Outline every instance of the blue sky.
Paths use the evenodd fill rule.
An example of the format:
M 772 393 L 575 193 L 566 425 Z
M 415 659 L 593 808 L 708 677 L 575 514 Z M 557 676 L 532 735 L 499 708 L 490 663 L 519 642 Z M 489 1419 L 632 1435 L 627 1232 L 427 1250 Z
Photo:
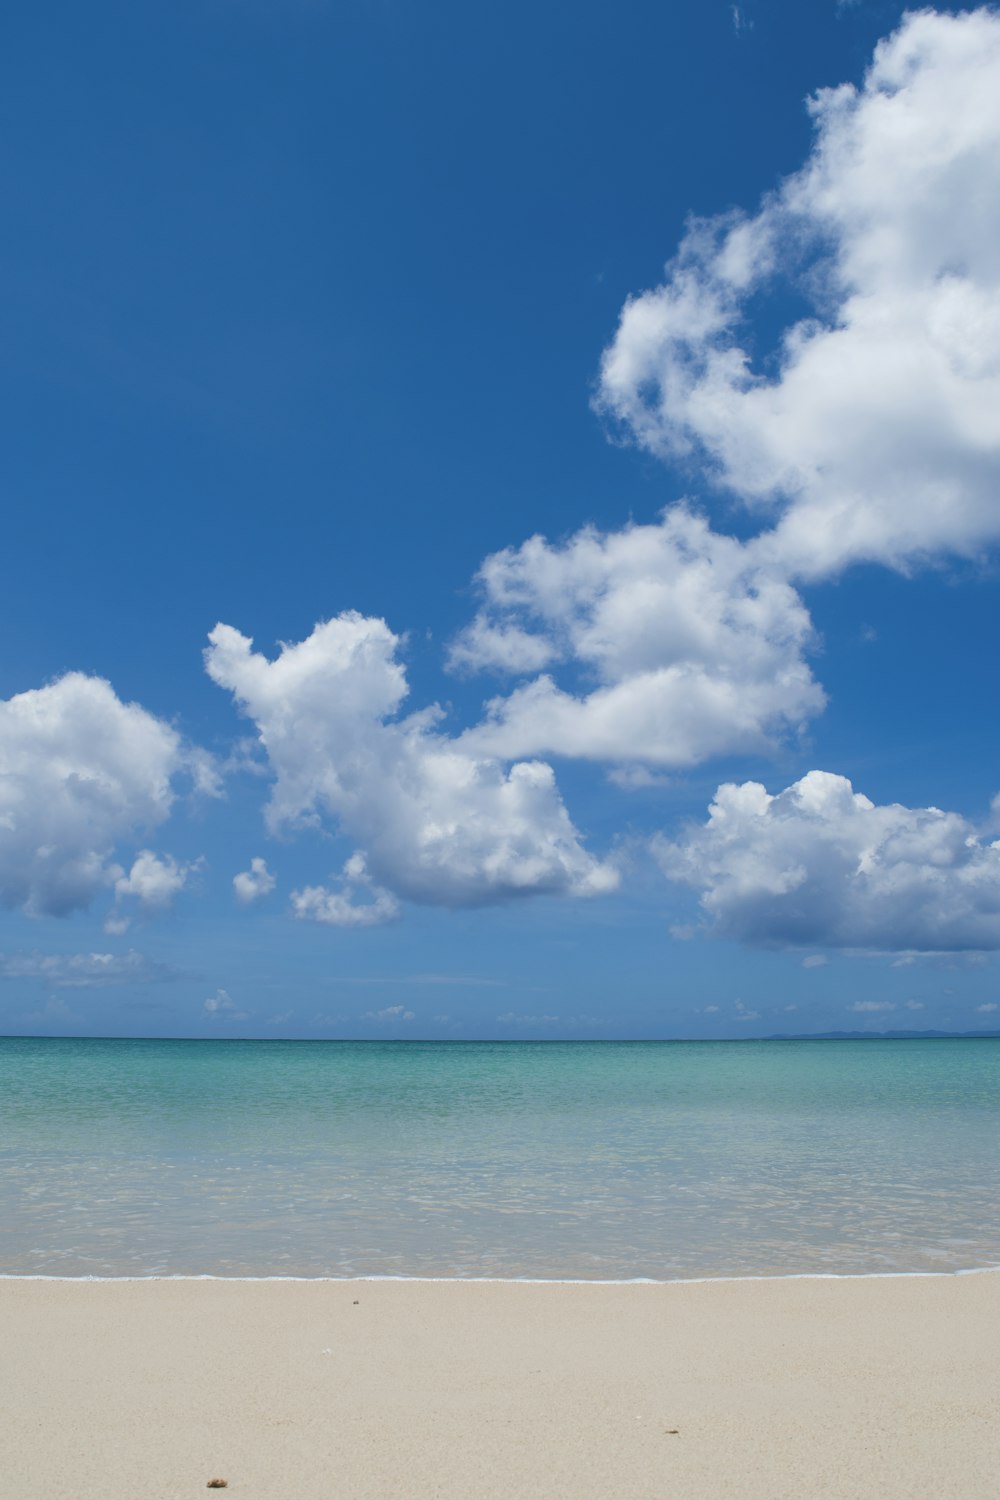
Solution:
M 2 53 L 4 253 L 0 302 L 6 486 L 0 739 L 0 1029 L 15 1034 L 378 1036 L 711 1036 L 1000 1025 L 996 631 L 1000 526 L 1000 18 L 988 11 L 786 3 L 471 7 L 188 0 L 165 8 L 41 3 L 8 12 Z

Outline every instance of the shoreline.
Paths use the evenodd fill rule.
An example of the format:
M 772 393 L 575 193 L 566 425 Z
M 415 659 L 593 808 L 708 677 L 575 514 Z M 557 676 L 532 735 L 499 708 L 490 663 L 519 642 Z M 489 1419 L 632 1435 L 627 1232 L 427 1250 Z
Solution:
M 0 1272 L 0 1282 L 47 1282 L 73 1284 L 133 1284 L 171 1282 L 256 1284 L 336 1285 L 395 1283 L 410 1285 L 450 1285 L 616 1287 L 646 1286 L 661 1287 L 696 1285 L 763 1283 L 932 1279 L 947 1279 L 1000 1273 L 1000 1264 L 933 1271 L 809 1272 L 771 1273 L 663 1278 L 640 1277 L 622 1278 L 429 1276 L 373 1273 L 353 1276 L 261 1274 L 255 1275 L 228 1275 L 217 1273 L 163 1273 L 104 1275 L 93 1274 L 72 1276 L 53 1273 Z
M 1000 1277 L 972 1271 L 629 1283 L 379 1279 L 198 1278 L 90 1279 L 9 1277 L 0 1281 L 0 1379 L 6 1394 L 0 1493 L 40 1490 L 59 1500 L 172 1500 L 199 1493 L 218 1475 L 241 1500 L 429 1500 L 728 1500 L 913 1500 L 993 1500 L 1000 1463 Z

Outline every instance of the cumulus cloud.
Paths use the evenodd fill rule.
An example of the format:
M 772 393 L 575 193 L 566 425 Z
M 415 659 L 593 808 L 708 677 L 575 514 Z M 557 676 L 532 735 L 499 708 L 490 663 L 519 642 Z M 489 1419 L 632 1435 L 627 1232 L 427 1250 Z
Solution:
M 30 915 L 63 915 L 86 907 L 101 888 L 111 886 L 124 874 L 113 858 L 116 847 L 165 822 L 176 797 L 176 777 L 186 772 L 203 791 L 216 791 L 209 758 L 185 745 L 175 729 L 137 705 L 123 703 L 106 680 L 72 672 L 43 688 L 30 690 L 0 702 L 0 904 L 23 909 Z
M 261 857 L 252 857 L 249 871 L 242 871 L 233 877 L 233 884 L 237 900 L 244 905 L 248 905 L 270 893 L 275 888 L 276 879 L 268 869 L 265 860 Z
M 120 876 L 115 882 L 116 897 L 120 900 L 134 898 L 145 910 L 163 910 L 169 908 L 174 898 L 184 886 L 194 865 L 181 865 L 170 855 L 161 857 L 147 849 L 140 851 L 127 874 Z
M 851 1011 L 857 1013 L 875 1013 L 892 1011 L 897 1008 L 893 1002 L 885 1001 L 857 1001 L 850 1006 Z
M 489 668 L 518 673 L 565 663 L 580 670 L 585 681 L 575 691 L 559 685 L 548 672 L 490 702 L 484 723 L 462 736 L 460 743 L 474 752 L 510 756 L 548 752 L 614 762 L 642 761 L 661 766 L 686 766 L 722 752 L 761 751 L 823 706 L 824 697 L 803 657 L 812 633 L 808 613 L 794 588 L 737 540 L 713 532 L 702 517 L 675 506 L 654 525 L 632 525 L 606 535 L 589 526 L 559 546 L 538 537 L 489 557 L 478 574 L 485 606 L 451 647 L 452 668 Z M 635 780 L 628 772 L 617 779 L 630 787 Z
M 677 842 L 656 838 L 652 847 L 667 877 L 701 890 L 701 904 L 707 921 L 717 934 L 750 943 L 777 946 L 821 946 L 873 951 L 931 952 L 1000 949 L 1000 841 L 991 842 L 963 817 L 933 807 L 914 809 L 896 804 L 876 806 L 844 777 L 814 770 L 774 797 L 759 782 L 720 785 L 705 825 L 692 827 Z
M 318 625 L 304 642 L 283 646 L 275 661 L 252 649 L 252 641 L 228 625 L 218 625 L 211 635 L 205 663 L 212 679 L 232 692 L 242 711 L 255 722 L 275 777 L 266 816 L 272 832 L 321 825 L 325 814 L 358 845 L 362 865 L 345 868 L 346 883 L 358 885 L 359 873 L 393 897 L 449 906 L 475 905 L 540 892 L 587 896 L 614 888 L 617 870 L 595 859 L 584 848 L 560 798 L 550 766 L 525 760 L 506 769 L 497 759 L 471 751 L 439 730 L 442 712 L 436 707 L 398 717 L 408 687 L 398 655 L 400 641 L 383 621 L 350 612 Z M 324 888 L 314 888 L 301 915 L 344 913 L 339 902 L 328 903 Z
M 817 134 L 809 159 L 751 216 L 732 214 L 692 224 L 661 286 L 629 300 L 602 365 L 599 405 L 649 451 L 705 462 L 721 485 L 779 517 L 776 529 L 758 540 L 759 552 L 803 577 L 825 575 L 863 558 L 900 566 L 940 552 L 971 554 L 1000 535 L 1000 14 L 985 9 L 958 15 L 916 11 L 879 45 L 863 84 L 823 90 L 809 103 Z M 810 314 L 785 328 L 775 355 L 755 350 L 747 325 L 752 304 L 789 278 L 812 305 Z
M 989 1002 L 978 1005 L 976 1008 L 978 1013 L 992 1013 L 997 1011 L 1000 1007 L 995 1003 Z
M 218 988 L 214 995 L 205 999 L 203 1006 L 203 1010 L 206 1017 L 214 1020 L 239 1021 L 248 1019 L 249 1013 L 240 1009 L 238 1005 L 224 988 Z
M 311 886 L 292 893 L 291 902 L 296 918 L 338 927 L 362 927 L 377 926 L 393 920 L 399 915 L 399 903 L 390 892 L 374 883 L 368 874 L 364 854 L 356 852 L 345 863 L 337 888 Z
M 11 980 L 37 980 L 56 988 L 101 988 L 168 980 L 175 977 L 175 972 L 166 965 L 151 960 L 140 952 L 131 950 L 123 954 L 100 953 L 44 954 L 39 952 L 0 954 L 0 978 Z

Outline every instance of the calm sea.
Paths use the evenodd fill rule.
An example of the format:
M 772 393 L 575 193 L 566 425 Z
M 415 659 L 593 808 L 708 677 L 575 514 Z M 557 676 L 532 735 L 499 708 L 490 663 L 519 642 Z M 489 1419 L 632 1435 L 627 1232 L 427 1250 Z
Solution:
M 614 1278 L 955 1269 L 1000 1263 L 1000 1041 L 486 1044 L 172 1041 L 0 1040 L 0 1271 L 78 1276 L 189 1273 L 229 1275 L 387 1275 Z

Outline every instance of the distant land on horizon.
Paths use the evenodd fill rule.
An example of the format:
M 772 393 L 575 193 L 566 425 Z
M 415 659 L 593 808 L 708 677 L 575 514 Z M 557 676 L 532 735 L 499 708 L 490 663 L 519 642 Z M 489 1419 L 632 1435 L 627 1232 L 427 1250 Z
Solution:
M 831 1031 L 815 1033 L 782 1033 L 770 1035 L 759 1040 L 851 1040 L 924 1039 L 997 1039 L 1000 1035 L 999 1030 L 954 1031 L 930 1029 L 924 1030 L 912 1030 L 903 1029 L 876 1032 L 864 1031 Z

